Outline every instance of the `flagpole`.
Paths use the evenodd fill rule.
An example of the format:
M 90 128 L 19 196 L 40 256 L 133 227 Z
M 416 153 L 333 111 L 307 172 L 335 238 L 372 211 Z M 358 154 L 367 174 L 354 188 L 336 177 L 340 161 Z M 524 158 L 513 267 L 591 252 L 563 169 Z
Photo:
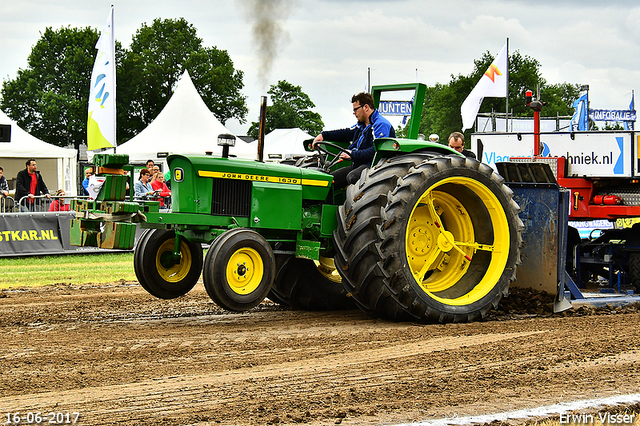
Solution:
M 632 88 L 632 95 L 631 106 L 631 110 L 635 110 L 635 102 L 634 95 L 634 91 Z M 632 131 L 635 130 L 635 123 L 633 120 L 631 123 L 630 121 L 630 126 L 629 126 Z
M 113 3 L 111 6 L 112 10 L 111 17 L 111 35 L 113 58 L 112 64 L 113 86 L 114 91 L 113 96 L 113 129 L 114 141 L 113 139 L 114 147 L 114 154 L 116 153 L 117 145 L 116 128 L 117 130 L 116 122 L 117 118 L 116 113 L 116 80 L 115 41 L 115 30 L 114 26 L 115 18 L 115 11 Z
M 507 133 L 509 130 L 509 123 L 508 119 L 509 115 L 509 64 L 509 39 L 508 36 L 506 40 L 507 50 L 507 59 L 506 82 L 506 104 L 505 127 Z

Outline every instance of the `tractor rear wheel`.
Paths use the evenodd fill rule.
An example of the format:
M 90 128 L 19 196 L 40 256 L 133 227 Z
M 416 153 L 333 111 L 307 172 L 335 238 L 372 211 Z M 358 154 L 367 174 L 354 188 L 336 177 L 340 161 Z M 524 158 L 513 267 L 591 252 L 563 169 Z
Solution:
M 236 228 L 225 232 L 216 238 L 212 244 L 206 256 L 203 274 L 203 280 L 206 291 L 212 300 L 221 307 L 229 311 L 242 312 L 250 309 L 261 303 L 270 291 L 275 277 L 275 258 L 269 243 L 257 232 L 244 228 Z
M 149 229 L 141 236 L 134 253 L 134 269 L 139 281 L 143 288 L 156 297 L 164 299 L 171 299 L 179 297 L 187 293 L 195 286 L 202 272 L 203 258 L 201 244 L 181 239 L 179 256 L 174 256 L 175 242 L 175 231 Z
M 382 209 L 378 223 L 366 225 L 367 217 L 359 221 L 355 204 L 354 213 L 343 218 L 354 227 L 375 227 L 378 236 L 365 246 L 350 249 L 346 269 L 351 275 L 349 282 L 355 284 L 354 295 L 370 314 L 388 319 L 407 318 L 419 322 L 438 322 L 443 323 L 469 321 L 481 318 L 507 294 L 510 282 L 514 280 L 520 253 L 522 223 L 518 216 L 519 207 L 512 199 L 513 194 L 500 177 L 488 166 L 472 159 L 454 156 L 434 158 L 424 162 L 412 169 L 398 181 L 398 185 L 388 196 L 388 202 Z M 362 199 L 374 197 L 376 194 L 364 194 Z
M 342 284 L 347 293 L 361 310 L 373 317 L 381 317 L 397 321 L 412 320 L 408 314 L 398 309 L 389 289 L 379 286 L 370 291 L 371 282 L 379 279 L 380 270 L 378 263 L 381 257 L 377 252 L 376 245 L 378 241 L 378 227 L 381 222 L 381 211 L 387 204 L 389 192 L 394 189 L 400 176 L 404 176 L 408 170 L 434 155 L 425 154 L 409 154 L 380 160 L 375 166 L 364 170 L 357 184 L 347 186 L 346 201 L 338 210 L 338 227 L 333 233 L 334 244 L 336 248 L 335 265 L 342 278 Z M 373 295 L 376 290 L 381 293 Z
M 356 308 L 352 299 L 347 297 L 342 285 L 340 276 L 336 270 L 333 259 L 321 257 L 320 262 L 316 262 L 312 260 L 290 256 L 279 267 L 274 285 L 271 292 L 280 303 L 302 310 L 316 311 L 347 310 Z

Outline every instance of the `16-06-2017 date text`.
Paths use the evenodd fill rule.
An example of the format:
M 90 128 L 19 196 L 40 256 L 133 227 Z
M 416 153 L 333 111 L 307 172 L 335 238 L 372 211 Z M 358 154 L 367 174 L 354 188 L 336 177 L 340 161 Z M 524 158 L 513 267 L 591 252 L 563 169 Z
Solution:
M 2 424 L 9 425 L 63 425 L 76 424 L 81 416 L 79 412 L 52 412 L 14 412 L 6 413 L 5 422 Z

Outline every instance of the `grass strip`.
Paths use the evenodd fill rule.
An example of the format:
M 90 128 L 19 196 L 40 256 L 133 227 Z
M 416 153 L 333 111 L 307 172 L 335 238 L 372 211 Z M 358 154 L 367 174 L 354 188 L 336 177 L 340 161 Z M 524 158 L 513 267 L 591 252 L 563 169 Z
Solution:
M 135 282 L 136 278 L 133 268 L 133 253 L 99 253 L 101 254 L 79 255 L 45 256 L 0 258 L 0 289 L 5 289 L 17 287 L 36 287 L 60 283 L 76 285 L 95 283 L 108 283 L 122 280 Z

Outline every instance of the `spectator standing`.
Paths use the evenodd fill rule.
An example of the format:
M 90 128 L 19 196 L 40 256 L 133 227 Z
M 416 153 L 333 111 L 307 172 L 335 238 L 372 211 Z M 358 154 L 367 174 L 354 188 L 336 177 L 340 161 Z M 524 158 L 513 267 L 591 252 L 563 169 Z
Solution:
M 159 166 L 155 165 L 149 170 L 150 170 L 152 174 L 152 178 L 150 182 L 153 186 L 153 184 L 157 178 L 157 177 L 160 173 L 160 171 Z
M 55 192 L 55 197 L 49 207 L 49 212 L 60 211 L 70 211 L 70 206 L 63 197 L 66 195 L 65 191 L 61 189 Z
M 170 190 L 171 188 L 171 170 L 167 170 L 164 175 L 164 182 Z
M 49 199 L 51 196 L 47 188 L 39 171 L 37 171 L 37 164 L 35 159 L 33 158 L 26 161 L 26 168 L 18 172 L 16 179 L 16 186 L 15 199 L 18 203 L 23 197 L 30 197 L 25 203 L 21 203 L 20 207 L 22 211 L 34 211 L 35 206 L 34 199 L 35 196 L 44 195 Z
M 6 179 L 3 175 L 3 169 L 4 168 L 0 167 L 0 212 L 12 211 L 14 206 L 13 200 L 9 198 L 9 190 L 8 183 Z
M 453 149 L 463 154 L 464 156 L 472 158 L 476 158 L 475 154 L 471 151 L 464 148 L 465 143 L 463 134 L 459 132 L 452 132 L 448 139 L 448 146 Z
M 155 164 L 153 159 L 148 159 L 145 166 L 151 173 Z
M 151 173 L 147 168 L 143 168 L 140 172 L 140 176 L 138 181 L 134 185 L 134 196 L 139 197 L 147 197 L 154 194 L 154 190 L 149 181 L 151 177 Z
M 9 196 L 9 190 L 8 183 L 6 179 L 3 175 L 3 169 L 4 168 L 0 167 L 0 198 Z
M 171 192 L 167 185 L 166 185 L 164 181 L 165 179 L 162 173 L 158 172 L 154 181 L 150 182 L 152 187 L 157 192 L 160 197 L 160 206 L 165 206 L 164 198 L 171 196 Z
M 85 170 L 85 178 L 82 183 L 83 189 L 83 194 L 86 196 L 90 195 L 89 194 L 88 189 L 89 181 L 90 177 L 95 173 L 93 173 L 93 169 L 94 168 L 90 167 Z

